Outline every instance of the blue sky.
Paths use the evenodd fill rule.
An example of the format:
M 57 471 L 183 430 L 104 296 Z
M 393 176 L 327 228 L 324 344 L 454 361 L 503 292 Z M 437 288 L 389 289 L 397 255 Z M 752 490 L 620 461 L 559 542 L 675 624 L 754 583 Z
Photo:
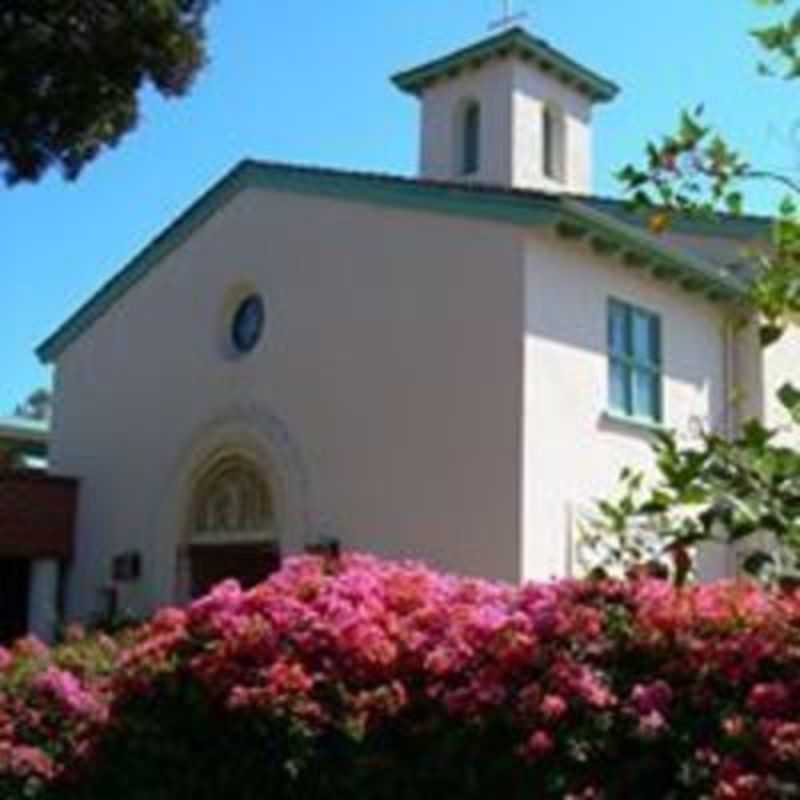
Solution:
M 188 99 L 169 103 L 147 93 L 140 128 L 70 185 L 54 175 L 32 187 L 0 189 L 0 416 L 38 385 L 49 385 L 51 374 L 38 364 L 32 350 L 59 324 L 201 192 L 243 157 L 248 157 L 414 174 L 417 154 L 417 105 L 395 90 L 387 76 L 485 36 L 488 22 L 499 15 L 501 0 L 353 0 L 347 3 L 272 3 L 261 0 L 222 0 L 212 13 L 210 28 L 211 63 Z M 530 13 L 529 28 L 578 60 L 620 83 L 624 92 L 614 104 L 600 108 L 596 123 L 596 189 L 603 194 L 617 194 L 612 171 L 637 157 L 646 138 L 670 129 L 680 107 L 705 101 L 711 117 L 724 124 L 732 139 L 765 166 L 795 170 L 800 162 L 800 144 L 791 145 L 791 109 L 797 107 L 797 88 L 755 76 L 756 51 L 745 32 L 766 17 L 747 0 L 671 0 L 667 3 L 620 0 L 600 4 L 581 0 L 517 0 Z M 767 196 L 757 195 L 753 210 L 767 211 Z

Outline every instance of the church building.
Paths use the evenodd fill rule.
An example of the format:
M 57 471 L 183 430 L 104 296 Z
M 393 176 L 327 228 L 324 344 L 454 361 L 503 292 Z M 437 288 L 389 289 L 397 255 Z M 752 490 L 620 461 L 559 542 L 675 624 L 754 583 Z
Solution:
M 618 93 L 618 86 L 520 27 L 511 27 L 468 47 L 393 76 L 393 85 L 421 106 L 419 175 L 406 177 L 247 160 L 239 164 L 177 219 L 43 343 L 37 354 L 54 368 L 54 414 L 50 439 L 50 472 L 80 482 L 72 559 L 62 567 L 67 618 L 89 620 L 115 607 L 139 615 L 198 595 L 226 576 L 257 582 L 284 556 L 335 541 L 347 550 L 423 560 L 447 570 L 516 582 L 575 573 L 577 523 L 594 499 L 610 493 L 623 466 L 648 468 L 653 432 L 667 427 L 689 432 L 700 424 L 727 432 L 751 415 L 778 422 L 771 392 L 797 365 L 794 334 L 762 355 L 747 303 L 743 249 L 768 235 L 768 220 L 746 216 L 705 221 L 677 218 L 669 232 L 657 237 L 624 203 L 592 194 L 593 120 Z M 709 566 L 709 574 L 723 575 L 735 567 L 726 554 Z

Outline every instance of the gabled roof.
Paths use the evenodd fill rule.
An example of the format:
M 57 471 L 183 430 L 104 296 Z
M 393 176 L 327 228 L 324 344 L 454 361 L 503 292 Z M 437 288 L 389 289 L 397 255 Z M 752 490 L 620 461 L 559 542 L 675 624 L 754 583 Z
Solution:
M 563 236 L 591 247 L 594 252 L 616 258 L 625 266 L 649 271 L 657 278 L 674 281 L 685 290 L 703 293 L 709 300 L 738 301 L 746 298 L 747 285 L 723 266 L 698 255 L 669 245 L 642 226 L 630 223 L 597 207 L 597 199 L 493 186 L 437 181 L 252 161 L 243 161 L 209 190 L 104 286 L 36 350 L 42 362 L 52 362 L 135 285 L 154 269 L 224 205 L 245 188 L 334 198 L 351 202 L 503 222 L 520 227 L 549 226 Z
M 392 79 L 396 86 L 406 92 L 419 96 L 426 87 L 439 80 L 456 76 L 465 69 L 476 68 L 491 59 L 514 55 L 526 61 L 531 61 L 542 71 L 549 72 L 559 81 L 574 88 L 596 102 L 606 102 L 612 100 L 619 92 L 619 88 L 614 82 L 583 66 L 549 45 L 545 40 L 533 36 L 521 27 L 515 27 L 445 56 L 395 75 Z

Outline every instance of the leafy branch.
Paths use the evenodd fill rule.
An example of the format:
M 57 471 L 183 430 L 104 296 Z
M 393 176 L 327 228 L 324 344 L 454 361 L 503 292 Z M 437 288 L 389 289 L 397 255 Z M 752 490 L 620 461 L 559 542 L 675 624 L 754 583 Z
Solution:
M 743 572 L 765 582 L 793 582 L 800 573 L 800 451 L 781 443 L 785 431 L 769 429 L 754 419 L 743 426 L 741 432 L 731 439 L 703 431 L 692 445 L 682 447 L 675 432 L 659 433 L 655 444 L 656 474 L 649 482 L 641 471 L 624 470 L 616 498 L 599 502 L 594 517 L 587 526 L 583 536 L 594 562 L 590 564 L 597 574 L 629 574 L 644 571 L 670 577 L 680 586 L 692 578 L 697 546 L 715 544 L 736 547 Z M 779 399 L 796 426 L 800 424 L 800 391 L 786 384 L 779 393 Z
M 800 451 L 784 443 L 786 431 L 767 428 L 760 420 L 749 420 L 732 438 L 704 431 L 688 446 L 681 444 L 676 433 L 661 433 L 654 444 L 655 476 L 649 483 L 641 471 L 624 470 L 616 497 L 598 502 L 595 517 L 584 532 L 584 543 L 597 573 L 645 571 L 670 577 L 681 586 L 693 576 L 698 548 L 716 544 L 736 549 L 744 572 L 767 582 L 795 581 L 800 572 Z M 646 211 L 652 232 L 666 233 L 677 215 L 718 218 L 718 214 L 743 215 L 749 186 L 756 181 L 775 183 L 786 192 L 771 222 L 771 237 L 748 248 L 745 254 L 753 272 L 749 291 L 764 348 L 779 340 L 800 314 L 800 183 L 791 176 L 752 165 L 716 128 L 706 122 L 704 106 L 682 112 L 676 131 L 648 144 L 643 165 L 628 165 L 617 174 L 634 209 Z M 768 59 L 759 65 L 761 75 L 794 80 L 800 77 L 800 10 L 786 15 L 787 0 L 754 0 L 759 6 L 783 14 L 779 21 L 751 32 Z M 792 433 L 800 434 L 800 391 L 788 383 L 778 392 L 778 399 L 791 421 Z

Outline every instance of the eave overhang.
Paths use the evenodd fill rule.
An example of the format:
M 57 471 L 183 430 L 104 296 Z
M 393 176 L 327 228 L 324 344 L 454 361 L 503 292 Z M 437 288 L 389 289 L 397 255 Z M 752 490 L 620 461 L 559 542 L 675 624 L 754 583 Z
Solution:
M 666 245 L 659 237 L 599 212 L 578 200 L 561 199 L 561 217 L 556 227 L 561 237 L 586 242 L 597 255 L 614 257 L 625 267 L 650 273 L 655 278 L 672 282 L 687 292 L 700 293 L 711 301 L 744 302 L 748 296 L 748 285 L 719 265 L 688 252 Z
M 621 90 L 614 82 L 580 64 L 551 46 L 544 40 L 533 36 L 521 27 L 515 27 L 509 30 L 443 57 L 394 75 L 391 80 L 402 91 L 418 96 L 437 81 L 456 77 L 465 71 L 478 68 L 491 59 L 513 56 L 533 64 L 541 70 L 552 75 L 555 79 L 585 95 L 595 102 L 607 102 L 613 100 Z

